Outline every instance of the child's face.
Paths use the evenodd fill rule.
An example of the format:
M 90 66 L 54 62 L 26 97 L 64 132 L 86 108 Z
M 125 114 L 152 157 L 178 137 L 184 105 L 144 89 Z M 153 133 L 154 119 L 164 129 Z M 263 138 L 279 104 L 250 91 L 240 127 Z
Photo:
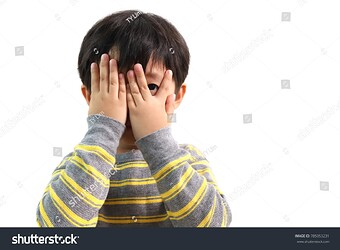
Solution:
M 151 93 L 152 95 L 156 94 L 158 88 L 161 84 L 163 78 L 166 71 L 166 68 L 161 64 L 152 64 L 152 60 L 150 59 L 147 65 L 144 73 Z M 136 148 L 135 142 L 129 117 L 128 114 L 126 124 L 126 128 L 122 137 L 120 141 L 120 147 L 127 149 L 125 150 Z M 186 92 L 186 85 L 187 84 L 183 83 L 180 88 L 176 95 L 174 106 L 175 109 L 180 105 Z M 90 92 L 86 89 L 85 85 L 82 85 L 82 92 L 86 100 L 89 106 L 91 96 Z M 170 88 L 172 89 L 168 92 L 175 93 L 175 81 L 172 79 L 173 83 Z M 118 59 L 118 56 L 114 53 L 110 53 L 110 58 Z M 121 72 L 125 74 L 125 82 L 127 83 L 128 81 L 126 76 L 126 72 Z
M 155 95 L 158 89 L 159 88 L 165 73 L 167 69 L 160 63 L 158 63 L 152 64 L 152 60 L 150 59 L 147 64 L 144 74 L 148 84 L 148 86 L 152 95 Z M 173 83 L 171 86 L 170 92 L 175 94 L 175 81 L 173 80 L 172 79 Z M 131 129 L 131 126 L 129 117 L 129 115 L 127 119 L 126 126 L 127 128 Z M 126 77 L 126 82 L 128 82 L 127 78 Z
M 163 65 L 159 63 L 155 64 L 152 65 L 151 60 L 152 59 L 150 59 L 146 67 L 145 72 L 145 76 L 152 95 L 156 94 L 157 90 L 159 87 L 161 83 L 163 78 L 166 71 L 166 69 Z M 175 82 L 176 81 L 172 80 L 173 84 L 171 86 L 171 91 L 169 92 L 174 93 L 175 91 Z M 156 85 L 157 87 L 153 86 Z
M 152 64 L 152 59 L 150 58 L 146 66 L 145 73 L 144 71 L 145 75 L 151 94 L 154 95 L 159 87 L 165 73 L 166 69 L 163 64 L 159 63 L 155 64 Z M 119 63 L 119 50 L 114 45 L 109 52 L 109 55 L 111 59 L 116 59 Z M 172 84 L 173 89 L 170 90 L 173 94 L 175 90 L 175 82 L 173 79 L 173 86 Z M 128 82 L 126 75 L 126 72 L 122 72 L 125 74 L 125 81 Z
M 148 84 L 148 86 L 152 95 L 155 95 L 163 79 L 166 68 L 160 63 L 156 63 L 152 64 L 152 59 L 150 59 L 147 64 L 144 74 Z M 184 82 L 176 96 L 175 105 L 175 109 L 179 106 L 186 91 L 186 85 Z M 82 85 L 82 93 L 86 100 L 88 105 L 89 105 L 91 97 L 91 93 L 86 89 L 85 85 Z M 173 84 L 171 86 L 170 92 L 175 94 L 175 82 L 176 81 L 172 80 Z M 116 53 L 110 53 L 110 58 L 116 59 L 117 61 L 117 57 L 118 57 Z M 126 72 L 122 72 L 125 76 L 125 81 L 127 84 L 128 80 L 126 74 Z M 130 125 L 130 123 L 129 118 L 126 123 L 126 125 Z

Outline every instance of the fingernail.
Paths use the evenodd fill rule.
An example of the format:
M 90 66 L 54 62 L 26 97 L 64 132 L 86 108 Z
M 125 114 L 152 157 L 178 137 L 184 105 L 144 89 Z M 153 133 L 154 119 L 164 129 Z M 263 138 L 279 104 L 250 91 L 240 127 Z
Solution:
M 168 70 L 169 77 L 170 75 L 172 78 L 173 73 L 172 70 Z

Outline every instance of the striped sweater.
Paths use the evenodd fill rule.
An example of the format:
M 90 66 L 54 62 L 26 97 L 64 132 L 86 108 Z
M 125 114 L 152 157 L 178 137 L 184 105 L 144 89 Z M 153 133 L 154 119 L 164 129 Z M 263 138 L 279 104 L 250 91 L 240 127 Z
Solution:
M 138 149 L 124 153 L 116 154 L 120 138 L 124 132 L 125 126 L 116 120 L 100 115 L 87 117 L 88 130 L 82 141 L 74 147 L 74 151 L 66 156 L 54 171 L 37 208 L 37 222 L 40 227 L 110 227 L 114 226 L 129 227 L 147 226 L 156 227 L 227 227 L 231 221 L 231 212 L 223 194 L 217 185 L 208 162 L 202 153 L 192 145 L 186 144 L 178 144 L 172 136 L 170 127 L 163 128 L 136 141 Z

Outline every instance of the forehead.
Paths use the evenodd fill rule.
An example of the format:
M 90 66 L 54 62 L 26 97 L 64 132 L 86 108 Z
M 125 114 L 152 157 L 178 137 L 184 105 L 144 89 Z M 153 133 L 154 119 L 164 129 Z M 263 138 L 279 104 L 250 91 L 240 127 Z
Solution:
M 152 56 L 151 56 L 146 66 L 144 74 L 145 74 L 145 76 L 149 82 L 160 83 L 162 82 L 163 77 L 166 70 L 166 68 L 162 62 L 153 62 L 152 60 Z M 119 61 L 120 54 L 119 51 L 116 46 L 113 46 L 110 50 L 108 54 L 109 54 L 110 58 L 113 58 Z
M 156 62 L 153 63 L 152 60 L 152 58 L 150 58 L 147 64 L 145 71 L 145 75 L 148 77 L 155 78 L 155 80 L 162 80 L 164 74 L 166 70 L 166 69 L 162 63 Z
M 146 77 L 152 78 L 152 80 L 161 82 L 160 81 L 163 79 L 163 76 L 166 70 L 163 63 L 159 62 L 152 62 L 152 56 L 151 56 L 146 66 L 145 72 L 144 72 Z M 109 54 L 110 58 L 116 59 L 118 62 L 119 60 L 120 55 L 119 51 L 116 46 L 113 46 L 110 50 L 108 54 Z

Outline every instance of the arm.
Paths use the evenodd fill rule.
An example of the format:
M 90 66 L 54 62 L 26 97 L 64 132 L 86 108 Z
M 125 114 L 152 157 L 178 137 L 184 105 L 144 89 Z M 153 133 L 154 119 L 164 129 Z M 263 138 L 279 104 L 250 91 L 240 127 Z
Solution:
M 152 174 L 156 181 L 159 191 L 164 202 L 170 219 L 175 227 L 185 226 L 225 226 L 229 224 L 231 220 L 230 211 L 222 195 L 218 192 L 213 183 L 209 183 L 209 179 L 203 175 L 198 173 L 193 167 L 193 162 L 197 160 L 189 151 L 180 148 L 173 138 L 168 125 L 167 116 L 173 113 L 175 108 L 174 87 L 175 83 L 172 78 L 172 70 L 166 70 L 158 91 L 154 96 L 148 90 L 147 83 L 142 66 L 136 63 L 133 70 L 128 71 L 127 76 L 129 84 L 127 88 L 127 100 L 133 133 L 136 140 L 136 144 L 140 149 L 145 159 L 148 163 Z
M 37 210 L 37 221 L 39 226 L 46 227 L 92 227 L 96 226 L 98 217 L 98 212 L 106 199 L 109 188 L 109 182 L 110 176 L 114 174 L 115 155 L 119 140 L 124 130 L 125 126 L 119 122 L 104 116 L 98 115 L 92 115 L 87 118 L 89 128 L 83 140 L 74 148 L 74 152 L 67 155 L 55 170 L 42 198 L 39 203 Z
M 231 219 L 231 212 L 222 193 L 220 193 L 207 161 L 204 157 L 195 147 L 188 145 L 182 150 L 171 135 L 170 127 L 166 127 L 142 138 L 136 142 L 149 166 L 153 177 L 155 178 L 159 191 L 170 219 L 175 227 L 224 227 L 229 226 Z
M 105 200 L 110 186 L 110 176 L 115 173 L 114 167 L 115 161 L 115 156 L 119 141 L 124 131 L 127 114 L 126 93 L 124 76 L 118 73 L 117 62 L 113 59 L 109 61 L 108 55 L 102 54 L 99 69 L 96 63 L 91 63 L 91 89 L 88 120 L 89 128 L 83 140 L 74 148 L 74 152 L 66 156 L 54 172 L 51 180 L 46 189 L 42 198 L 39 203 L 37 211 L 37 222 L 39 226 L 50 227 L 57 226 L 68 227 L 66 226 L 79 227 L 91 227 L 96 226 L 97 222 L 98 212 Z

